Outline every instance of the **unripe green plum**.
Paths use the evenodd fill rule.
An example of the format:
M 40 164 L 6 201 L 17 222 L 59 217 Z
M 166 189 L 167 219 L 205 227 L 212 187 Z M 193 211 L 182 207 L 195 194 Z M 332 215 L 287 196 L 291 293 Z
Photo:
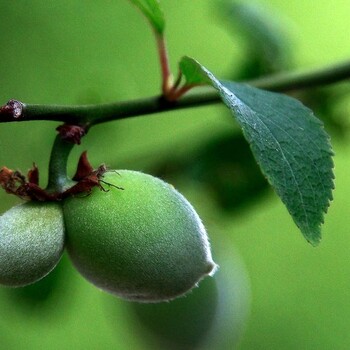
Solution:
M 215 270 L 215 264 L 212 259 L 206 231 L 199 217 L 189 202 L 170 185 L 152 176 L 136 171 L 120 170 L 107 172 L 102 180 L 117 187 L 110 186 L 108 193 L 95 188 L 89 196 L 68 198 L 64 204 L 64 215 L 67 233 L 67 249 L 72 261 L 80 273 L 88 280 L 100 288 L 125 299 L 143 302 L 157 302 L 169 300 L 184 294 L 198 283 L 201 279 Z
M 5 286 L 14 287 L 24 286 L 35 282 L 46 276 L 58 263 L 62 255 L 64 247 L 64 231 L 63 214 L 61 206 L 56 203 L 42 203 L 28 202 L 11 208 L 0 217 L 0 284 Z

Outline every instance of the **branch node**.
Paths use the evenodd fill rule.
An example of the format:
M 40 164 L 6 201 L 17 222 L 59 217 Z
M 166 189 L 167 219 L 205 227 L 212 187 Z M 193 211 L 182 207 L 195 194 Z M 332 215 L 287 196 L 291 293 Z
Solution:
M 23 113 L 23 104 L 19 101 L 12 99 L 11 98 L 4 106 L 0 107 L 0 116 L 3 121 L 17 121 L 24 116 Z
M 81 126 L 77 125 L 64 124 L 59 126 L 56 129 L 58 132 L 61 138 L 66 141 L 75 144 L 80 145 L 81 141 L 81 138 L 86 135 L 86 127 Z

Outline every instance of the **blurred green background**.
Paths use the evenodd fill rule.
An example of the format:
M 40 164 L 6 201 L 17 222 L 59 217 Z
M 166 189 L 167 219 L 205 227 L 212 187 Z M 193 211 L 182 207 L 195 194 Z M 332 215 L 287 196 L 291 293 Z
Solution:
M 323 119 L 332 138 L 335 151 L 336 191 L 323 230 L 323 240 L 319 248 L 312 248 L 302 237 L 283 205 L 261 177 L 234 121 L 222 106 L 212 106 L 104 124 L 94 127 L 70 157 L 70 173 L 74 171 L 77 156 L 86 148 L 95 167 L 104 161 L 110 167 L 135 169 L 161 176 L 176 186 L 195 206 L 209 231 L 216 259 L 221 267 L 215 279 L 208 279 L 188 297 L 162 306 L 134 304 L 120 300 L 98 290 L 80 277 L 65 256 L 54 272 L 37 284 L 21 289 L 0 288 L 0 349 L 194 349 L 196 345 L 200 349 L 350 349 L 350 267 L 349 248 L 350 146 L 348 130 L 350 107 L 349 87 L 343 83 L 333 87 L 297 95 Z M 126 0 L 70 1 L 21 0 L 11 1 L 0 0 L 0 97 L 1 105 L 12 97 L 28 103 L 75 104 L 109 102 L 153 95 L 159 92 L 159 72 L 152 33 L 141 16 Z M 178 58 L 185 54 L 197 59 L 220 77 L 241 79 L 286 69 L 319 67 L 349 58 L 348 42 L 350 3 L 345 0 L 324 1 L 298 0 L 288 2 L 279 0 L 256 1 L 257 15 L 267 19 L 266 40 L 253 36 L 239 11 L 229 12 L 220 1 L 162 0 L 167 19 L 167 35 L 172 66 L 175 71 Z M 0 124 L 0 165 L 25 171 L 35 161 L 41 170 L 42 186 L 46 183 L 46 170 L 57 123 L 50 122 Z M 0 191 L 0 211 L 3 212 L 19 201 Z

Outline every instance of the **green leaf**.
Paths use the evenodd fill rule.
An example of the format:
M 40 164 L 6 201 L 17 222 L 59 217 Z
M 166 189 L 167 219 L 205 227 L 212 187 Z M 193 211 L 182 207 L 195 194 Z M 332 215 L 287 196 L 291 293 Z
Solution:
M 149 21 L 153 28 L 158 34 L 162 34 L 164 32 L 165 26 L 165 20 L 163 12 L 160 6 L 160 4 L 158 0 L 130 0 L 135 6 L 139 8 L 144 15 Z
M 183 57 L 180 61 L 179 65 L 180 69 L 186 80 L 186 85 L 201 84 L 211 84 L 211 80 L 210 79 L 199 64 L 194 64 L 194 61 L 187 57 Z
M 223 101 L 230 109 L 242 128 L 243 132 L 262 171 L 284 203 L 295 222 L 307 240 L 314 245 L 318 244 L 321 238 L 320 226 L 323 221 L 324 214 L 328 209 L 334 187 L 333 163 L 332 158 L 333 153 L 329 141 L 329 137 L 324 130 L 322 122 L 315 117 L 312 112 L 298 101 L 288 96 L 262 90 L 243 84 L 217 80 L 212 73 L 191 58 L 183 58 L 187 65 L 193 64 L 193 71 L 201 70 L 203 75 L 207 77 L 218 91 Z

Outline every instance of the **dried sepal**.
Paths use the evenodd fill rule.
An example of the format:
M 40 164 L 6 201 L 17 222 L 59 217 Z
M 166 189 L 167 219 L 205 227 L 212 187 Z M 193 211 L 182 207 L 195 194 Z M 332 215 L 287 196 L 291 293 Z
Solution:
M 80 194 L 90 194 L 91 190 L 96 187 L 103 191 L 107 191 L 102 184 L 108 185 L 122 190 L 122 188 L 110 183 L 105 182 L 103 179 L 104 174 L 108 171 L 106 166 L 103 164 L 96 169 L 92 167 L 88 160 L 86 150 L 80 157 L 75 175 L 74 174 L 73 180 L 77 182 L 74 185 L 62 192 L 53 192 L 45 190 L 39 186 L 39 169 L 34 163 L 32 168 L 28 172 L 27 177 L 18 171 L 12 170 L 6 167 L 0 168 L 0 185 L 7 193 L 15 195 L 20 198 L 26 200 L 38 201 L 42 202 L 49 201 L 60 201 L 71 196 L 76 196 Z
M 94 170 L 87 157 L 87 153 L 85 150 L 81 155 L 79 159 L 77 169 L 75 174 L 72 179 L 75 181 L 79 181 L 90 175 Z
M 78 125 L 63 124 L 63 125 L 58 126 L 56 129 L 60 135 L 62 139 L 68 142 L 80 145 L 81 141 L 81 138 L 86 135 L 86 127 Z

